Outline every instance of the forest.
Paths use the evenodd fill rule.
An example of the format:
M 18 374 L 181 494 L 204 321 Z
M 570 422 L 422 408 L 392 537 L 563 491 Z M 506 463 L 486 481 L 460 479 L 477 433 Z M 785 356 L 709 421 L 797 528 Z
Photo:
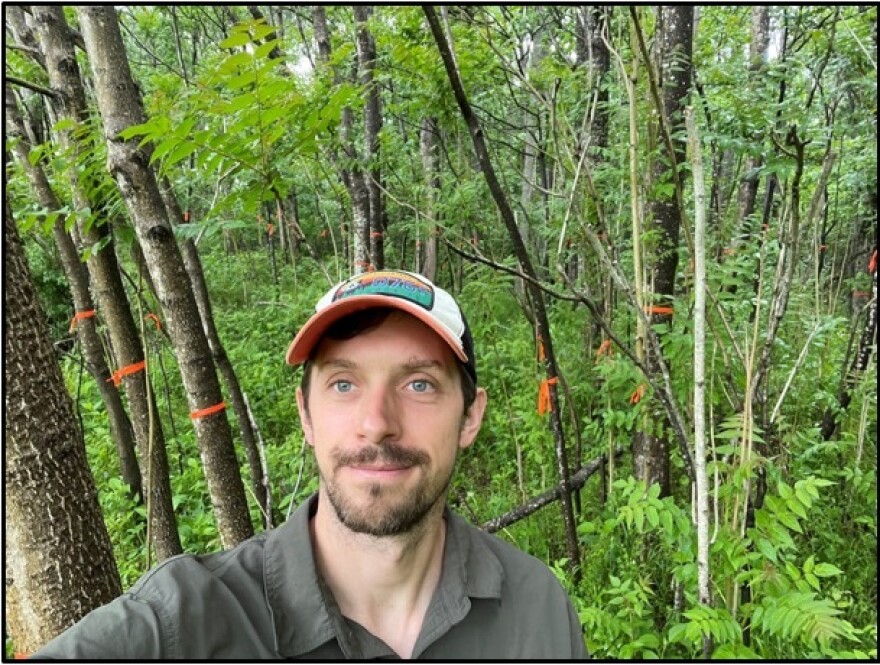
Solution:
M 549 564 L 575 604 L 592 656 L 618 659 L 877 659 L 877 8 L 869 5 L 130 5 L 70 6 L 4 4 L 4 656 L 28 655 L 93 609 L 118 596 L 157 562 L 176 554 L 224 550 L 280 523 L 318 488 L 318 470 L 300 429 L 294 397 L 300 374 L 283 363 L 287 346 L 326 289 L 351 274 L 394 267 L 421 273 L 455 295 L 469 319 L 489 408 L 476 444 L 460 454 L 448 499 L 453 511 Z

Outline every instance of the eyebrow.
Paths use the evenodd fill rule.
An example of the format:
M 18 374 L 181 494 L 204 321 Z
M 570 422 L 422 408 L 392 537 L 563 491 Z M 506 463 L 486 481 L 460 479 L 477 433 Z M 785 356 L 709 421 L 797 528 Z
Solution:
M 411 372 L 430 369 L 444 369 L 443 363 L 435 359 L 423 359 L 413 358 L 403 364 L 401 368 L 404 372 Z M 321 366 L 346 370 L 356 370 L 359 364 L 344 358 L 335 358 L 331 357 L 319 363 Z

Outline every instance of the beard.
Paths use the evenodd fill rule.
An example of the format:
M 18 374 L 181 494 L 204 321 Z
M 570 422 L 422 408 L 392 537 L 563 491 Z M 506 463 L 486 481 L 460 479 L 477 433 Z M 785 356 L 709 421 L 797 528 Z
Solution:
M 326 494 L 340 522 L 353 532 L 378 537 L 396 536 L 412 532 L 424 521 L 426 517 L 445 497 L 453 473 L 454 463 L 446 473 L 439 475 L 431 473 L 430 459 L 422 452 L 409 450 L 394 443 L 386 443 L 366 448 L 354 453 L 339 453 L 334 455 L 332 478 L 320 472 Z M 417 467 L 420 472 L 420 479 L 412 489 L 406 489 L 381 483 L 374 483 L 368 487 L 369 501 L 365 504 L 356 500 L 349 489 L 337 480 L 336 471 L 345 466 L 373 463 L 377 461 L 398 465 Z

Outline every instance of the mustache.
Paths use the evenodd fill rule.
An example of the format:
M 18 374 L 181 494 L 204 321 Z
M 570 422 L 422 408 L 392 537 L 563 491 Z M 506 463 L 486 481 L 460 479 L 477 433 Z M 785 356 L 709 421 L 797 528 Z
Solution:
M 428 455 L 422 451 L 412 450 L 393 442 L 383 442 L 378 445 L 365 447 L 355 452 L 342 452 L 335 455 L 336 466 L 353 466 L 369 464 L 379 462 L 402 466 L 413 466 L 427 464 L 429 460 Z

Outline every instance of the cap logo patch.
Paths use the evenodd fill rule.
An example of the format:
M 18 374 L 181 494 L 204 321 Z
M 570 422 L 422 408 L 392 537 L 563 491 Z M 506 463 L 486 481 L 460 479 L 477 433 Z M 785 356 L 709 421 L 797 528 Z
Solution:
M 397 297 L 418 305 L 430 311 L 434 304 L 434 292 L 431 287 L 415 277 L 403 273 L 378 271 L 363 274 L 341 286 L 333 296 L 332 303 L 351 296 L 378 295 Z

